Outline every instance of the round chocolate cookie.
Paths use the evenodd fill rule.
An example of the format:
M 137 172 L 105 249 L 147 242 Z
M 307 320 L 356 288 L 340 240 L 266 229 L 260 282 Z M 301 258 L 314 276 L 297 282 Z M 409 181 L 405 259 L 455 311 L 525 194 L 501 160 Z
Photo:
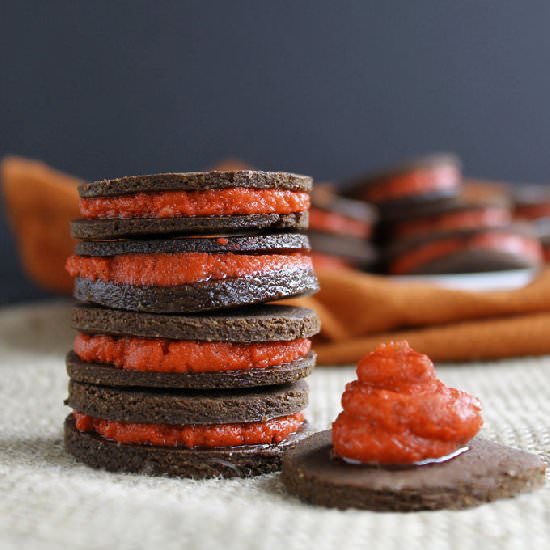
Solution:
M 445 231 L 433 233 L 399 241 L 386 252 L 385 263 L 388 273 L 396 275 L 467 273 L 471 273 L 530 268 L 538 267 L 541 262 L 540 243 L 530 227 L 516 225 Z M 512 245 L 505 244 L 506 238 L 515 240 Z
M 244 170 L 240 171 L 219 171 L 176 173 L 164 173 L 136 176 L 128 176 L 112 179 L 99 180 L 95 182 L 81 184 L 78 189 L 80 197 L 84 198 L 105 197 L 111 197 L 129 194 L 179 190 L 184 191 L 199 191 L 209 189 L 223 189 L 240 187 L 254 189 L 278 189 L 307 192 L 311 191 L 313 181 L 311 177 L 292 173 L 280 172 L 270 172 L 251 170 Z
M 300 443 L 284 456 L 282 480 L 289 492 L 312 504 L 342 509 L 353 508 L 378 511 L 412 511 L 468 508 L 499 499 L 511 497 L 519 493 L 531 491 L 544 485 L 546 468 L 543 460 L 536 455 L 478 438 L 470 442 L 469 450 L 449 461 L 421 466 L 387 468 L 347 463 L 331 456 L 331 431 L 323 431 L 315 434 Z
M 306 424 L 295 434 L 278 444 L 264 445 L 252 445 L 233 447 L 202 448 L 160 447 L 145 445 L 126 444 L 122 445 L 104 438 L 94 433 L 80 432 L 76 429 L 74 418 L 70 414 L 65 421 L 64 432 L 65 449 L 78 460 L 92 467 L 114 472 L 133 473 L 156 476 L 186 477 L 200 479 L 215 477 L 229 478 L 234 477 L 248 477 L 280 471 L 283 453 L 307 436 Z
M 155 240 L 123 240 L 101 241 L 80 241 L 75 248 L 75 254 L 82 256 L 95 256 L 106 257 L 131 254 L 186 253 L 235 253 L 260 252 L 273 252 L 289 250 L 298 251 L 311 249 L 307 236 L 296 233 L 276 233 L 264 235 L 257 234 L 249 235 L 235 235 L 212 237 L 180 237 L 171 239 Z
M 95 240 L 162 235 L 174 235 L 236 233 L 244 231 L 271 230 L 305 230 L 308 226 L 308 212 L 299 212 L 288 214 L 261 214 L 218 216 L 200 216 L 169 218 L 130 218 L 108 219 L 79 219 L 71 222 L 71 235 L 78 239 Z
M 139 286 L 79 278 L 75 279 L 74 296 L 79 301 L 99 304 L 116 309 L 164 313 L 187 313 L 211 311 L 257 304 L 285 298 L 311 294 L 318 290 L 318 281 L 312 269 L 278 271 L 264 274 L 231 279 L 223 279 L 169 287 L 153 286 Z
M 300 412 L 306 408 L 308 401 L 308 386 L 304 380 L 282 386 L 226 390 L 222 391 L 153 389 L 142 390 L 103 386 L 82 383 L 71 380 L 69 384 L 69 393 L 66 404 L 76 411 L 98 418 L 117 421 L 141 423 L 162 423 L 178 425 L 231 423 L 240 422 L 259 422 Z
M 289 341 L 301 338 L 309 338 L 320 332 L 320 321 L 313 310 L 306 308 L 268 304 L 249 307 L 245 309 L 237 309 L 216 313 L 196 315 L 185 315 L 151 314 L 107 309 L 92 305 L 79 304 L 73 309 L 72 326 L 79 331 L 93 334 L 126 335 L 148 338 L 163 338 L 179 340 L 218 341 L 245 343 L 272 341 Z
M 75 352 L 70 352 L 66 358 L 67 372 L 70 378 L 78 382 L 108 386 L 153 388 L 196 389 L 218 389 L 247 388 L 294 383 L 310 375 L 315 367 L 316 356 L 312 351 L 307 357 L 301 358 L 289 363 L 263 368 L 255 368 L 244 370 L 214 371 L 202 372 L 163 372 L 128 370 L 119 368 L 113 365 L 101 363 L 91 363 L 80 360 Z
M 344 196 L 365 201 L 374 205 L 378 208 L 383 220 L 406 213 L 408 208 L 433 201 L 452 199 L 458 195 L 462 179 L 460 160 L 455 155 L 445 153 L 430 155 L 404 162 L 394 169 L 390 169 L 351 181 L 343 191 Z M 401 189 L 396 190 L 397 183 Z

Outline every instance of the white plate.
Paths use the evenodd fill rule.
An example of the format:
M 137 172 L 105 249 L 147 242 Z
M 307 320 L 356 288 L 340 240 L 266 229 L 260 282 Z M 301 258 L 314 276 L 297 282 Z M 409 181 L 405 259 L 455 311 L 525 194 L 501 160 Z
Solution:
M 431 283 L 450 289 L 474 291 L 501 290 L 510 290 L 520 288 L 530 283 L 538 273 L 538 269 L 522 269 L 514 270 L 466 274 L 424 275 L 400 276 L 392 276 L 391 280 L 398 282 L 408 282 Z

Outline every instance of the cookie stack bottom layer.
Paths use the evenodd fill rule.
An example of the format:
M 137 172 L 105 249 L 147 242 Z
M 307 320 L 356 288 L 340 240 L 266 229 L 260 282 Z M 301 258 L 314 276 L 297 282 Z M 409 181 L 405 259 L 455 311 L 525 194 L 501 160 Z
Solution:
M 88 465 L 112 471 L 193 477 L 229 477 L 259 475 L 280 469 L 283 454 L 307 433 L 302 410 L 307 406 L 308 390 L 304 380 L 312 371 L 315 361 L 309 338 L 319 331 L 319 321 L 312 310 L 287 306 L 265 305 L 200 315 L 192 314 L 166 315 L 114 310 L 91 305 L 79 305 L 73 312 L 73 326 L 78 330 L 74 348 L 67 356 L 67 370 L 71 379 L 67 403 L 74 411 L 65 422 L 65 447 L 72 455 Z

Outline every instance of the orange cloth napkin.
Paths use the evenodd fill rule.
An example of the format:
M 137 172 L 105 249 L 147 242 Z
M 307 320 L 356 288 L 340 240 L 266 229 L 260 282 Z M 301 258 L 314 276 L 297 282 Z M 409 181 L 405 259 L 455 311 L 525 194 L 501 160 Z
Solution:
M 27 274 L 41 286 L 52 291 L 68 293 L 72 291 L 73 281 L 64 268 L 66 258 L 73 252 L 74 242 L 69 233 L 69 221 L 78 217 L 79 212 L 77 186 L 81 180 L 67 175 L 51 168 L 41 162 L 17 157 L 6 157 L 0 165 L 0 174 L 8 218 L 15 233 L 21 261 Z
M 467 361 L 481 359 L 494 359 L 518 356 L 550 354 L 550 269 L 546 269 L 530 285 L 514 290 L 486 291 L 479 292 L 452 290 L 425 283 L 396 282 L 386 278 L 342 269 L 318 272 L 321 290 L 316 296 L 292 300 L 293 304 L 311 307 L 316 310 L 322 320 L 322 331 L 315 348 L 319 356 L 319 363 L 324 365 L 353 363 L 381 342 L 396 339 L 407 339 L 412 347 L 431 356 L 436 361 Z

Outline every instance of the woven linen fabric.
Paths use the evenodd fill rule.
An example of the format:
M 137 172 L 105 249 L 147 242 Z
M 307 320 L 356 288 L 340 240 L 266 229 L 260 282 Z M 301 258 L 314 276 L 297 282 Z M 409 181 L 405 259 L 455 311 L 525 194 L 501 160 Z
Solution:
M 176 549 L 335 549 L 426 549 L 431 548 L 476 549 L 550 549 L 550 492 L 548 484 L 541 491 L 459 512 L 383 513 L 332 510 L 307 505 L 286 494 L 277 474 L 247 479 L 197 481 L 112 474 L 87 468 L 64 453 L 62 445 L 62 422 L 68 411 L 62 402 L 66 395 L 65 353 L 71 345 L 70 304 L 50 304 L 0 309 L 0 549 L 139 549 L 143 548 Z M 484 404 L 485 437 L 547 456 L 550 452 L 550 357 L 492 363 L 442 366 L 437 369 L 442 380 L 478 395 Z M 315 429 L 326 429 L 338 413 L 341 391 L 355 373 L 351 367 L 318 369 L 311 379 L 311 405 L 307 414 Z

